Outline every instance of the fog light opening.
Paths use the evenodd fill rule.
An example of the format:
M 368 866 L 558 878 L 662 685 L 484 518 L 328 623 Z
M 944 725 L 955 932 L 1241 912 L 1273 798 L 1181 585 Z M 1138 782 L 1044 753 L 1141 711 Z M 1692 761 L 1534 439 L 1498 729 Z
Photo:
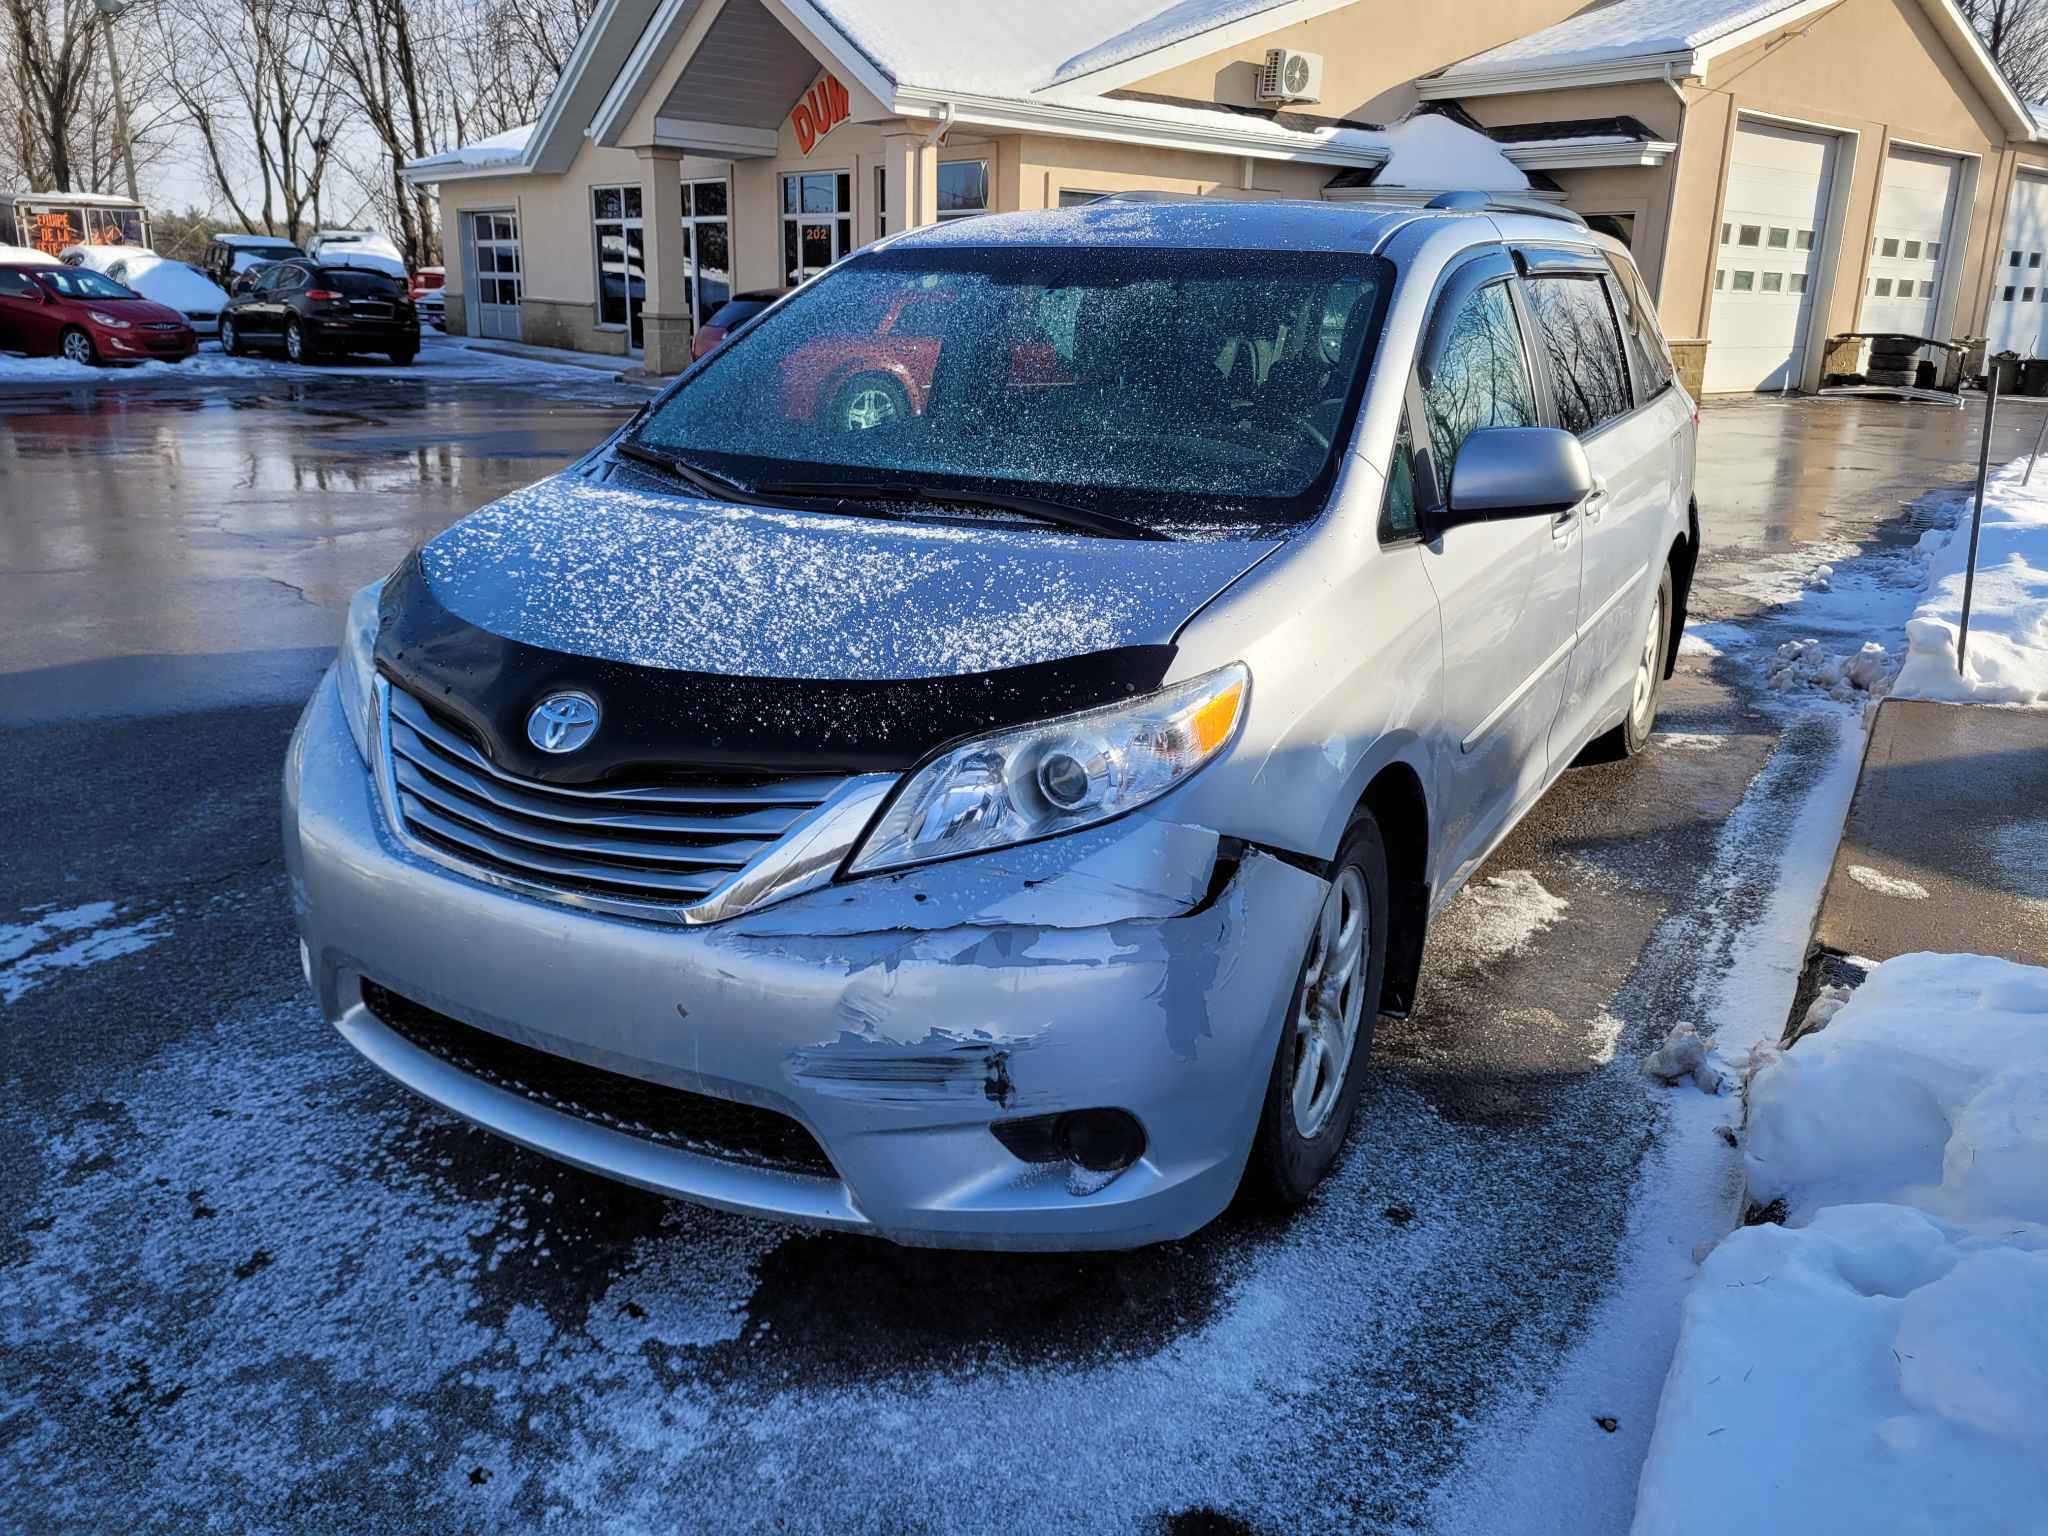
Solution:
M 1091 1174 L 1117 1174 L 1130 1166 L 1145 1153 L 1146 1137 L 1137 1119 L 1121 1109 L 1105 1108 L 1070 1112 L 1060 1116 L 1055 1128 L 1055 1141 L 1069 1162 Z

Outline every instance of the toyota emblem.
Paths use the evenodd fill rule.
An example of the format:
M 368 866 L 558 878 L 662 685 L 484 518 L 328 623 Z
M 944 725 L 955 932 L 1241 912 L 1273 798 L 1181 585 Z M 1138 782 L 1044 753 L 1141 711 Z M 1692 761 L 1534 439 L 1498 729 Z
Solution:
M 560 692 L 549 695 L 533 708 L 527 720 L 527 734 L 531 743 L 541 751 L 553 754 L 569 753 L 583 747 L 594 734 L 600 716 L 596 702 L 587 695 L 579 692 Z

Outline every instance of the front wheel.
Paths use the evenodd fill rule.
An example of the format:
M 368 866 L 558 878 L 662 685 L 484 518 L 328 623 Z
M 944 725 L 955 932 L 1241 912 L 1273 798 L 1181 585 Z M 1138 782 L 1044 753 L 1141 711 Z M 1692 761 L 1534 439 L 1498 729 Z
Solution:
M 232 357 L 240 354 L 240 341 L 236 322 L 224 316 L 219 323 L 219 344 L 224 355 Z
M 1387 951 L 1388 879 L 1385 849 L 1377 823 L 1369 811 L 1357 812 L 1341 842 L 1322 909 L 1313 928 L 1279 1040 L 1246 1178 L 1256 1191 L 1275 1203 L 1290 1206 L 1304 1201 L 1330 1171 L 1352 1126 L 1372 1044 Z
M 95 366 L 99 361 L 96 349 L 90 336 L 84 331 L 74 327 L 64 331 L 60 340 L 60 354 L 65 359 L 84 366 Z

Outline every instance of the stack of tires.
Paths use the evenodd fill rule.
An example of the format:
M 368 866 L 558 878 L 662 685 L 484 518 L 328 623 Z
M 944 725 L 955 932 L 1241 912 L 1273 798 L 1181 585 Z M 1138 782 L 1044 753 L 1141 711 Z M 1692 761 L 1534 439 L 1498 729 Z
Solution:
M 1871 340 L 1871 353 L 1865 376 L 1869 385 L 1894 388 L 1912 386 L 1916 377 L 1916 355 L 1920 344 L 1916 338 L 1902 335 L 1883 335 Z

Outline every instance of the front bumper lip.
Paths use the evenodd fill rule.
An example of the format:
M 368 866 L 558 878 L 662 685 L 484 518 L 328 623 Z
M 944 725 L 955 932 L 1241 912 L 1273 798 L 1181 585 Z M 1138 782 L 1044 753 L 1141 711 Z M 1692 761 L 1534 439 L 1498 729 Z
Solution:
M 1143 816 L 1046 844 L 819 889 L 703 928 L 665 927 L 595 915 L 479 883 L 421 859 L 392 837 L 345 725 L 331 673 L 308 706 L 286 761 L 285 830 L 294 901 L 321 1010 L 351 1045 L 412 1090 L 523 1145 L 609 1177 L 728 1210 L 929 1245 L 1026 1249 L 1124 1247 L 1186 1235 L 1223 1209 L 1243 1169 L 1302 947 L 1325 888 L 1318 878 L 1255 851 L 1221 867 L 1216 833 Z M 363 1006 L 366 978 L 463 1023 L 550 1053 L 676 1089 L 754 1104 L 798 1120 L 816 1139 L 840 1177 L 834 1180 L 713 1157 L 628 1135 L 483 1082 L 403 1039 Z M 1099 1106 L 1127 1108 L 1146 1127 L 1147 1155 L 1103 1189 L 1075 1194 L 1062 1167 L 1022 1163 L 988 1132 L 993 1119 Z

